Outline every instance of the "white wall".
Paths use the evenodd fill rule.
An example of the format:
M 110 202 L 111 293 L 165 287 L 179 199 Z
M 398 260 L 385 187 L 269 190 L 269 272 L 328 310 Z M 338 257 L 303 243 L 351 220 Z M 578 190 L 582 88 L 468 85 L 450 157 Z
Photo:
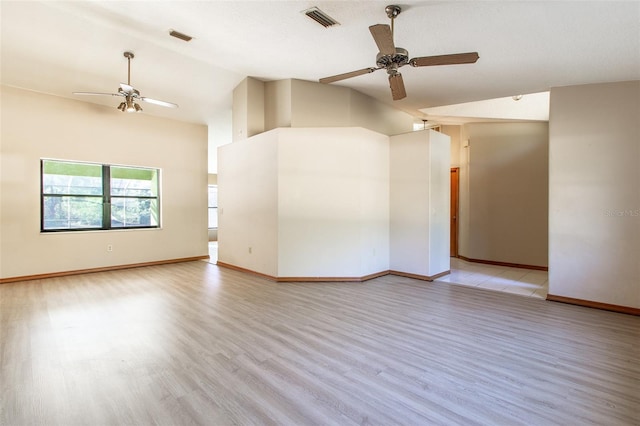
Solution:
M 555 88 L 551 90 L 550 127 L 550 155 L 549 294 L 630 307 L 640 308 L 640 81 Z
M 446 135 L 429 130 L 391 136 L 390 141 L 390 270 L 430 277 L 449 270 L 450 157 L 450 138 Z
M 232 141 L 242 140 L 247 138 L 247 129 L 249 101 L 248 96 L 248 83 L 246 78 L 234 88 L 232 95 Z M 221 163 L 218 159 L 218 165 Z
M 271 131 L 223 146 L 218 148 L 218 242 L 218 261 L 272 276 L 277 276 L 278 232 L 278 193 L 277 187 L 278 153 L 277 139 Z
M 461 161 L 461 125 L 442 125 L 441 128 L 441 132 L 447 135 L 451 138 L 450 160 L 450 164 L 451 168 L 460 167 Z
M 278 211 L 278 276 L 283 277 L 361 277 L 388 270 L 389 233 L 388 229 L 389 201 L 389 191 L 388 138 L 384 135 L 360 128 L 298 128 L 294 129 L 279 129 L 277 135 L 279 140 Z
M 548 123 L 471 123 L 463 127 L 463 139 L 469 140 L 469 146 L 461 149 L 459 254 L 467 258 L 537 266 L 548 266 Z
M 388 270 L 388 137 L 362 128 L 331 128 L 301 129 L 283 128 L 274 130 L 219 148 L 219 261 L 275 277 L 320 277 L 357 278 Z
M 450 169 L 450 138 L 445 134 L 433 131 L 428 131 L 429 139 L 429 265 L 429 276 L 433 276 L 450 270 L 450 208 L 451 204 Z
M 232 142 L 232 136 L 233 132 L 232 127 L 232 110 L 225 110 L 223 111 L 219 111 L 208 124 L 208 174 L 217 174 L 217 149 L 218 147 Z
M 113 108 L 2 86 L 0 183 L 0 277 L 7 278 L 183 258 L 207 255 L 206 211 L 207 161 L 207 127 L 139 114 L 124 114 Z M 40 233 L 40 158 L 47 158 L 161 168 L 162 229 L 50 233 Z M 106 250 L 108 243 L 114 247 L 112 253 Z

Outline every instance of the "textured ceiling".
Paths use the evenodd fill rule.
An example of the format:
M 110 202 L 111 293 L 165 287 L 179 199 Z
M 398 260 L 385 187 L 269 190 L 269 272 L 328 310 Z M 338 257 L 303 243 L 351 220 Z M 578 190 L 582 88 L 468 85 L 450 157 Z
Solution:
M 246 75 L 265 80 L 293 78 L 311 80 L 375 65 L 376 48 L 367 26 L 389 22 L 383 9 L 389 1 L 297 1 L 86 1 L 1 2 L 1 83 L 85 101 L 117 106 L 118 99 L 107 97 L 81 97 L 70 94 L 74 91 L 114 92 L 126 78 L 126 60 L 121 53 L 130 49 L 136 56 L 132 63 L 132 84 L 145 96 L 179 103 L 178 111 L 143 103 L 146 113 L 201 123 L 212 123 L 218 114 L 231 108 L 231 91 Z M 403 10 L 395 23 L 395 44 L 408 50 L 411 57 L 475 51 L 481 56 L 476 64 L 402 69 L 408 97 L 392 103 L 386 74 L 382 71 L 335 83 L 355 89 L 421 117 L 419 109 L 545 91 L 557 86 L 640 79 L 640 2 L 514 1 L 469 2 L 449 1 L 402 1 Z M 300 12 L 316 5 L 341 24 L 326 29 Z M 195 37 L 189 44 L 168 36 L 170 28 Z

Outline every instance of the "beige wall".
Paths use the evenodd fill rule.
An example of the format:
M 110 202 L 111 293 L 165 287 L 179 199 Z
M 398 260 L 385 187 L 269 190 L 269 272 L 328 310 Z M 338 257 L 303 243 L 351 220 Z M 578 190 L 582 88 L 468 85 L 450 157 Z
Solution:
M 8 278 L 207 255 L 206 211 L 207 161 L 207 127 L 158 118 L 143 114 L 124 114 L 112 108 L 2 86 L 0 185 L 0 277 Z M 40 158 L 59 159 L 161 168 L 162 229 L 48 233 L 40 233 Z M 113 252 L 107 252 L 108 244 L 113 245 Z
M 292 127 L 363 127 L 387 135 L 394 135 L 411 131 L 413 126 L 413 117 L 406 113 L 352 89 L 343 87 L 300 80 L 292 80 Z
M 232 125 L 232 141 L 242 140 L 265 131 L 265 114 L 264 110 L 265 102 L 264 98 L 265 94 L 264 82 L 251 77 L 247 77 L 234 89 L 233 94 Z
M 551 90 L 550 129 L 550 215 L 549 244 L 550 254 L 549 277 L 549 294 L 631 307 L 640 309 L 640 81 L 615 83 L 555 88 Z
M 548 123 L 471 123 L 461 128 L 460 141 L 470 141 L 468 146 L 459 148 L 460 185 L 459 204 L 459 254 L 468 258 L 537 266 L 548 266 Z
M 291 127 L 346 127 L 350 125 L 351 121 L 350 117 L 351 105 L 350 99 L 351 93 L 351 89 L 334 85 L 327 85 L 309 81 L 297 80 L 291 80 L 291 84 L 292 88 L 291 93 Z
M 324 127 L 361 127 L 387 135 L 401 134 L 412 130 L 413 117 L 406 113 L 349 88 L 333 85 L 327 85 L 314 82 L 293 79 L 263 83 L 249 77 L 234 89 L 233 119 L 234 125 L 234 142 L 261 132 L 284 127 L 301 128 Z M 250 107 L 250 105 L 264 106 L 261 113 L 259 107 Z M 251 128 L 248 123 L 255 123 Z M 262 92 L 259 88 L 262 83 Z
M 465 125 L 469 144 L 470 165 L 469 174 L 470 240 L 466 257 L 540 266 L 548 266 L 548 123 L 484 123 Z
M 291 89 L 292 79 L 272 81 L 265 83 L 265 131 L 281 127 L 291 127 Z

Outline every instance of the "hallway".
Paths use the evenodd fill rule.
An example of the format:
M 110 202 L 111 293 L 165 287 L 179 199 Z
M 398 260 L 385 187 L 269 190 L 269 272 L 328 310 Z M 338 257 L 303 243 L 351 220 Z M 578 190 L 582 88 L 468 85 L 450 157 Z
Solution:
M 542 271 L 469 262 L 456 258 L 451 258 L 451 273 L 434 281 L 458 285 L 471 286 L 484 289 L 521 295 L 536 298 L 545 299 L 548 291 L 548 271 Z

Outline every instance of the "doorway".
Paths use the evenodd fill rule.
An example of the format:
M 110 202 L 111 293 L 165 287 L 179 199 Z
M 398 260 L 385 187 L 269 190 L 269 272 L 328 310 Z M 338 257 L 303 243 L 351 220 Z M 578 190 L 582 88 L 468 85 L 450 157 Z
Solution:
M 458 257 L 458 220 L 459 176 L 459 168 L 451 168 L 451 174 L 450 178 L 451 186 L 450 226 L 450 257 Z

